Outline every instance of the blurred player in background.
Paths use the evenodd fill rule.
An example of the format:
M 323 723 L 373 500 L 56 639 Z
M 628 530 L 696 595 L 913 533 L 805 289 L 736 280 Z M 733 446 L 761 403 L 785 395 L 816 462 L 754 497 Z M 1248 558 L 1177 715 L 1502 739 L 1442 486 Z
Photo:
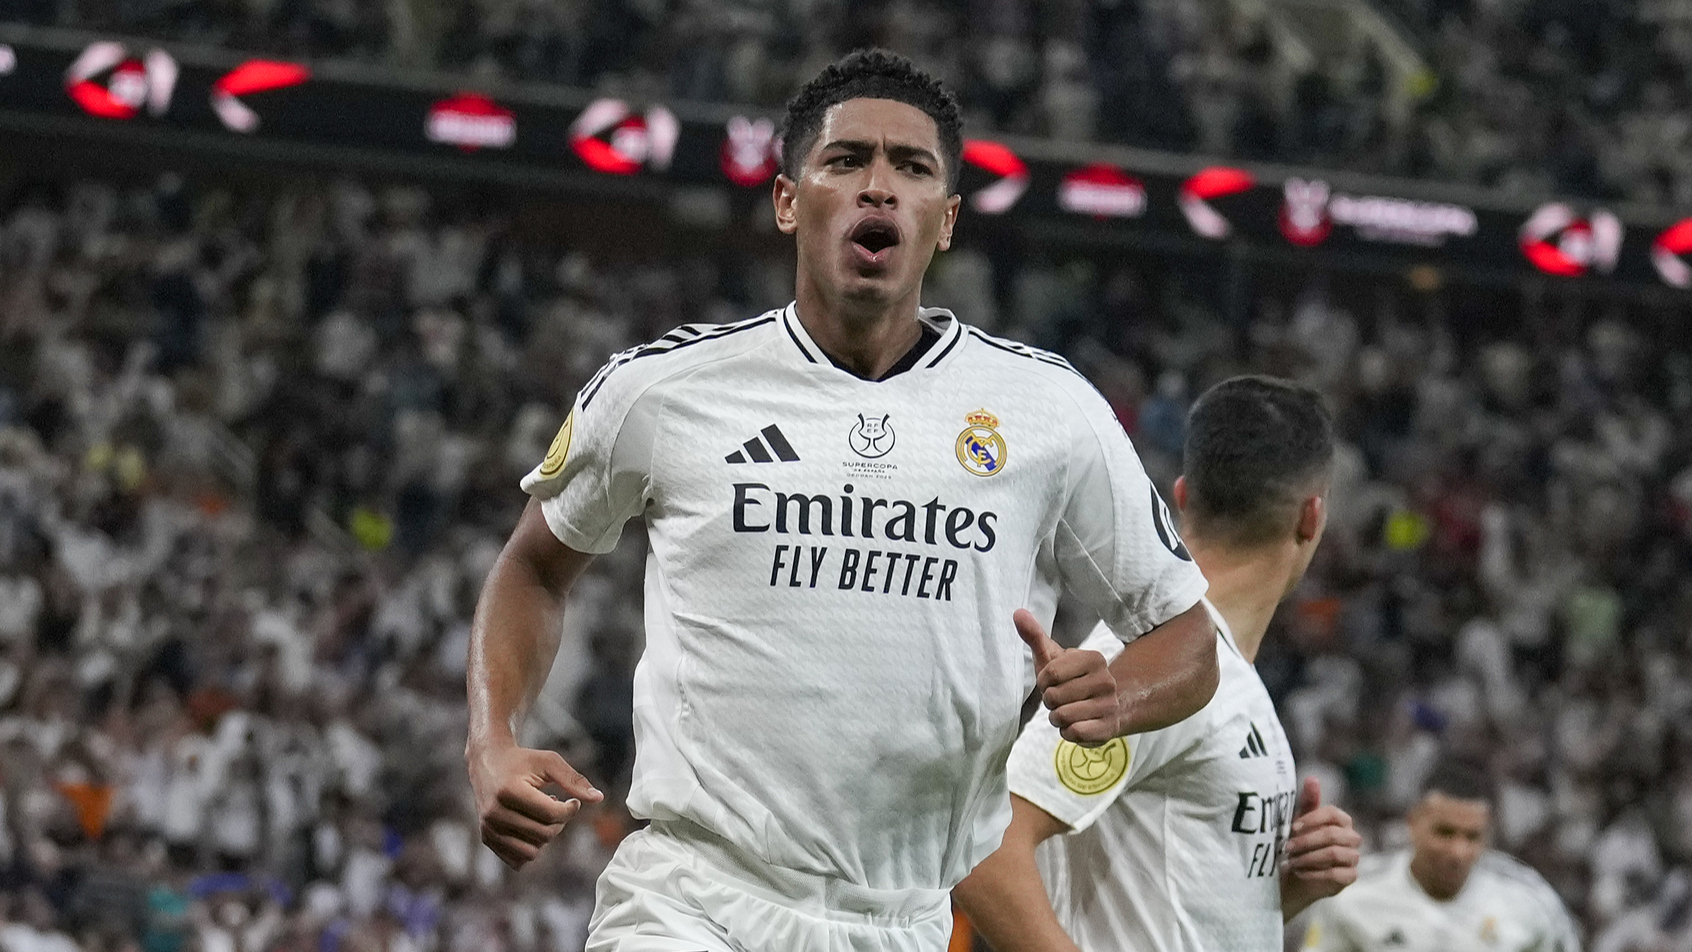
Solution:
M 1331 419 L 1315 390 L 1269 377 L 1239 377 L 1218 384 L 1198 399 L 1190 413 L 1182 474 L 1173 488 L 1188 547 L 1209 580 L 1222 684 L 1201 713 L 1171 727 L 1087 749 L 1066 741 L 1045 717 L 1031 720 L 1014 746 L 1009 768 L 1014 818 L 1001 847 L 955 889 L 956 898 L 995 951 L 1276 952 L 1282 945 L 1283 921 L 1354 880 L 1360 839 L 1344 811 L 1321 804 L 1316 780 L 1299 789 L 1285 733 L 1253 663 L 1276 607 L 1302 578 L 1323 535 L 1334 448 Z M 1112 655 L 1115 640 L 1100 628 L 1081 645 Z
M 1303 947 L 1318 952 L 1580 952 L 1576 928 L 1557 894 L 1534 869 L 1489 847 L 1492 791 L 1483 771 L 1455 760 L 1436 768 L 1408 817 L 1411 848 L 1365 862 L 1355 886 L 1336 898 L 1315 905 Z
M 605 952 L 940 950 L 948 941 L 951 887 L 996 846 L 1010 815 L 1004 766 L 1032 682 L 1069 739 L 1087 744 L 1179 721 L 1208 703 L 1218 681 L 1213 628 L 1200 601 L 1206 587 L 1106 401 L 1060 357 L 993 338 L 919 302 L 925 268 L 952 240 L 962 139 L 956 99 L 905 59 L 871 50 L 824 69 L 790 104 L 774 201 L 778 226 L 797 240 L 796 303 L 735 325 L 681 328 L 614 358 L 581 392 L 546 458 L 522 482 L 533 498 L 488 580 L 475 617 L 468 677 L 472 727 L 466 754 L 487 844 L 513 866 L 530 861 L 596 791 L 554 752 L 521 748 L 518 727 L 551 667 L 566 594 L 593 554 L 611 550 L 628 518 L 647 522 L 646 649 L 635 676 L 636 755 L 629 809 L 652 824 L 624 840 L 600 881 L 588 948 Z M 1110 664 L 1096 651 L 1064 651 L 1043 634 L 1063 587 L 1088 603 L 1129 646 Z

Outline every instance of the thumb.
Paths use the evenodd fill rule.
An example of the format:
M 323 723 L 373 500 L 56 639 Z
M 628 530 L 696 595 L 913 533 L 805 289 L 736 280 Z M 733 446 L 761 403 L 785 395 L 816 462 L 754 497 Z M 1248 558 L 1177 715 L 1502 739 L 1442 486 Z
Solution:
M 569 796 L 587 802 L 596 803 L 603 799 L 603 794 L 566 762 L 562 756 L 555 751 L 544 751 L 538 766 L 539 772 L 545 780 L 559 787 Z
M 1321 804 L 1321 793 L 1319 780 L 1315 777 L 1307 777 L 1303 784 L 1295 817 L 1301 817 L 1319 808 Z
M 1013 620 L 1019 636 L 1032 650 L 1037 674 L 1046 667 L 1062 653 L 1063 649 L 1046 632 L 1032 613 L 1025 609 L 1019 609 L 1013 615 Z

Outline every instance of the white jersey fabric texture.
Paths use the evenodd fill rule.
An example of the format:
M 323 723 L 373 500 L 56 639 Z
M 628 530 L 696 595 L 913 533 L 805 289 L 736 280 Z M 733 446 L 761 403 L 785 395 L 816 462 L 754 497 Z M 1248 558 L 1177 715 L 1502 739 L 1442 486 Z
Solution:
M 522 480 L 561 542 L 585 553 L 609 551 L 629 518 L 643 517 L 650 541 L 645 584 L 646 649 L 634 675 L 636 756 L 629 806 L 636 816 L 689 825 L 766 867 L 876 890 L 927 890 L 943 906 L 944 893 L 997 846 L 1010 815 L 1003 768 L 1035 673 L 1010 616 L 1024 606 L 1049 624 L 1062 588 L 1083 599 L 1123 638 L 1134 638 L 1196 604 L 1207 587 L 1104 398 L 1061 358 L 968 328 L 943 309 L 923 309 L 918 317 L 939 338 L 908 371 L 871 383 L 834 366 L 809 337 L 791 306 L 733 325 L 680 328 L 612 359 L 584 389 L 546 459 Z
M 597 883 L 596 903 L 585 952 L 907 952 L 945 948 L 953 923 L 946 894 L 919 890 L 876 891 L 844 885 L 838 879 L 777 874 L 695 828 L 657 821 L 626 839 Z
M 1334 897 L 1315 903 L 1302 948 L 1319 952 L 1580 952 L 1578 931 L 1558 895 L 1535 870 L 1506 854 L 1489 850 L 1477 862 L 1462 890 L 1448 902 L 1430 898 L 1410 873 L 1411 851 L 1404 850 L 1364 859 L 1357 882 Z
M 1064 741 L 1042 712 L 1035 715 L 1016 742 L 1008 764 L 1010 790 L 1072 828 L 1072 832 L 1049 839 L 1037 847 L 1036 858 L 1059 921 L 1084 952 L 1279 952 L 1283 940 L 1278 867 L 1296 806 L 1298 784 L 1289 746 L 1270 698 L 1254 667 L 1240 653 L 1224 621 L 1211 609 L 1218 628 L 1219 688 L 1202 711 L 1172 727 L 1124 738 L 1092 751 Z M 1081 646 L 1113 656 L 1121 645 L 1103 628 L 1093 630 Z

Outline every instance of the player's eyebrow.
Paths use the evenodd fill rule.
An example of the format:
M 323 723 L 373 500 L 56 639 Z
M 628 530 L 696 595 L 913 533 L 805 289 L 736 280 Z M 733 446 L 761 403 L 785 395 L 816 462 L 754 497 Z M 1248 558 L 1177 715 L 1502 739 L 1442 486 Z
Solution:
M 924 147 L 897 143 L 887 145 L 887 152 L 890 160 L 917 159 L 939 167 L 939 159 L 934 153 Z M 835 139 L 823 145 L 823 150 L 841 149 L 854 154 L 864 154 L 873 153 L 877 147 L 877 143 L 865 140 L 845 139 Z

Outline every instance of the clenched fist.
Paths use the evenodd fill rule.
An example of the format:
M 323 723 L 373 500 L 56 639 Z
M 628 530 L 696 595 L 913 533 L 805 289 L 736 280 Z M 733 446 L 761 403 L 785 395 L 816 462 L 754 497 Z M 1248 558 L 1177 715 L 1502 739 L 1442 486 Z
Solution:
M 1116 680 L 1104 656 L 1094 650 L 1066 649 L 1051 639 L 1031 612 L 1020 608 L 1012 617 L 1018 633 L 1033 652 L 1037 677 L 1035 690 L 1050 713 L 1049 718 L 1065 740 L 1094 748 L 1121 734 L 1122 718 Z
M 542 847 L 555 838 L 580 809 L 583 802 L 598 803 L 604 796 L 579 774 L 556 751 L 529 749 L 508 744 L 467 753 L 467 760 L 479 818 L 482 841 L 512 869 L 519 869 L 535 858 Z M 546 791 L 547 786 L 559 788 L 569 799 L 560 799 Z

